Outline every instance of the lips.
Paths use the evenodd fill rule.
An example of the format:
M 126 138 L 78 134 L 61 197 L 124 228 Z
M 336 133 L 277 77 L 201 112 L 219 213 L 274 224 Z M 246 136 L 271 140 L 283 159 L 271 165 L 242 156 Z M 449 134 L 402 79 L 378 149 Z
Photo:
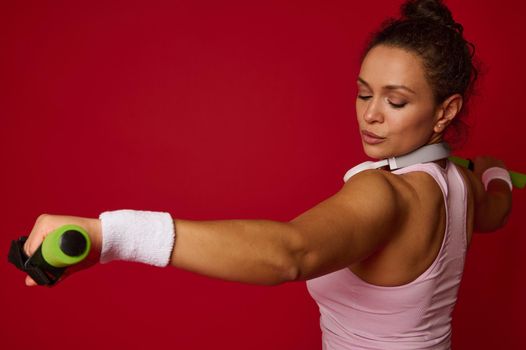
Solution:
M 362 134 L 366 136 L 378 139 L 385 139 L 385 138 L 368 131 L 364 130 L 362 130 Z
M 381 137 L 371 132 L 364 130 L 362 130 L 362 136 L 363 140 L 365 143 L 373 145 L 376 144 L 383 142 L 386 139 L 383 137 Z

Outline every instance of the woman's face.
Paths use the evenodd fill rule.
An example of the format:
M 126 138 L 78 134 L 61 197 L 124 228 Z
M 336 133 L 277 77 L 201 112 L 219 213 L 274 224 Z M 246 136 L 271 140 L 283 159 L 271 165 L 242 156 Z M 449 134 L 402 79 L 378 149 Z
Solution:
M 380 45 L 371 49 L 367 54 L 362 63 L 358 79 L 358 94 L 356 102 L 357 117 L 365 153 L 371 158 L 380 159 L 406 154 L 426 144 L 440 142 L 441 134 L 434 133 L 434 127 L 437 123 L 437 109 L 432 89 L 425 77 L 423 64 L 420 58 L 414 54 L 399 48 Z

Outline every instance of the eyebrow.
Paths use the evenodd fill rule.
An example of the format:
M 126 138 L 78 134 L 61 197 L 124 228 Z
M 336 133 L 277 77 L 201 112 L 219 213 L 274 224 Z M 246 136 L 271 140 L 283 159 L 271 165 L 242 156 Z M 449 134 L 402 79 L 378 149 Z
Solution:
M 416 94 L 416 92 L 408 87 L 404 85 L 387 85 L 382 88 L 389 90 L 395 90 L 400 89 L 405 90 L 413 94 Z M 359 77 L 358 78 L 358 82 L 370 88 L 370 86 L 366 81 Z

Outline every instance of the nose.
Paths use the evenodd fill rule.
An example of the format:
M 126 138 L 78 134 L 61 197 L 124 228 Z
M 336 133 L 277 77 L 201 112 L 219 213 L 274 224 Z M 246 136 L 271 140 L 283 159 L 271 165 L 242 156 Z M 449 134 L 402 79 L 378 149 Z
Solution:
M 373 123 L 377 122 L 379 123 L 383 122 L 384 118 L 383 113 L 377 100 L 372 99 L 370 100 L 369 100 L 364 111 L 363 112 L 363 119 L 368 123 Z

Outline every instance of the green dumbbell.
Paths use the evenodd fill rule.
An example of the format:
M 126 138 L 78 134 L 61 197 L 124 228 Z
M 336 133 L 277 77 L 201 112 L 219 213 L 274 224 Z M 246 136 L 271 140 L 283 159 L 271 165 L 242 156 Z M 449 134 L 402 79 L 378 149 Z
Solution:
M 82 227 L 75 225 L 64 225 L 47 235 L 42 243 L 34 253 L 29 258 L 24 254 L 23 247 L 27 237 L 22 237 L 16 241 L 13 240 L 9 254 L 9 261 L 18 268 L 27 273 L 34 279 L 37 284 L 44 285 L 52 285 L 56 283 L 65 271 L 67 267 L 77 264 L 86 258 L 90 251 L 91 247 L 91 242 L 88 233 Z
M 42 254 L 43 259 L 50 265 L 58 268 L 70 266 L 78 263 L 85 259 L 89 252 L 91 247 L 91 242 L 87 232 L 79 226 L 73 225 L 66 225 L 57 229 L 48 235 L 44 240 L 41 246 Z

